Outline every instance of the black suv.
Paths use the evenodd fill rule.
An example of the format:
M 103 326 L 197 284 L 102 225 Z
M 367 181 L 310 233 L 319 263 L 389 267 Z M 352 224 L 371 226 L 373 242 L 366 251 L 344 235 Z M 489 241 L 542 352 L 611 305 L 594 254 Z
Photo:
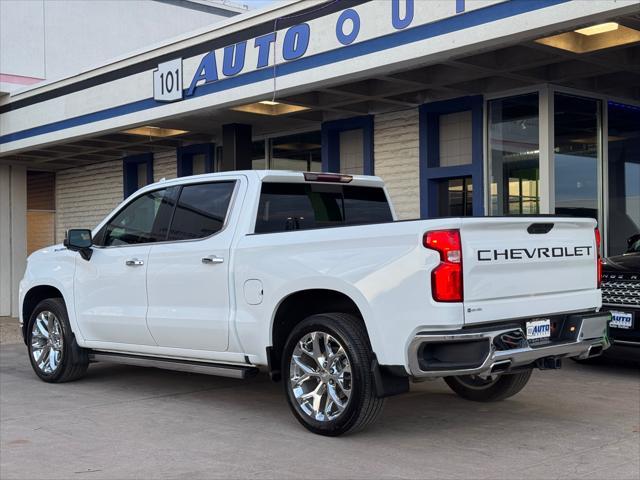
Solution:
M 619 352 L 637 359 L 640 358 L 640 234 L 637 234 L 628 239 L 628 251 L 622 255 L 610 257 L 603 261 L 603 280 L 602 284 L 603 310 L 609 310 L 612 314 L 612 319 L 610 323 L 610 336 L 613 341 L 611 353 Z

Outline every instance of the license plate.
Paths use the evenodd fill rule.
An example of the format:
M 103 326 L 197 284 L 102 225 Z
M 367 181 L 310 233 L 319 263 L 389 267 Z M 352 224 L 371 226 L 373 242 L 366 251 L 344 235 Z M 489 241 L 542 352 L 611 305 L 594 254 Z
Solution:
M 540 319 L 526 322 L 526 330 L 527 340 L 540 340 L 549 338 L 551 334 L 550 323 L 550 319 Z
M 629 329 L 633 328 L 633 314 L 625 312 L 611 311 L 612 318 L 609 324 L 610 327 L 614 328 L 625 329 Z

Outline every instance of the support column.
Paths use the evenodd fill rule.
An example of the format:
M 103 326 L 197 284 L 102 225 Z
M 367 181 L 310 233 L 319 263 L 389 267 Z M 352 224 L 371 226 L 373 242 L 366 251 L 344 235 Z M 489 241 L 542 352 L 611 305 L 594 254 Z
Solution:
M 26 205 L 27 201 L 26 186 L 26 167 L 14 166 L 0 166 L 0 315 L 18 316 L 18 284 L 24 274 L 26 263 Z
M 539 174 L 539 193 L 540 201 L 539 214 L 555 214 L 555 156 L 554 93 L 548 86 L 544 86 L 540 91 L 539 96 Z
M 251 125 L 239 124 L 227 124 L 222 126 L 223 132 L 223 153 L 220 171 L 244 170 L 248 170 L 252 169 L 252 129 Z
M 7 165 L 0 165 L 0 316 L 9 316 L 11 312 L 11 219 L 10 205 L 11 191 L 11 167 Z

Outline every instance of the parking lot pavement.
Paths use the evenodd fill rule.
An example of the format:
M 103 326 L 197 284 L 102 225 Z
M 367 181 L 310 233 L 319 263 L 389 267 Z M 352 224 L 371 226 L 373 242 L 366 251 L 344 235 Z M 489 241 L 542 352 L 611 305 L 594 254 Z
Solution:
M 51 385 L 39 381 L 32 372 L 23 344 L 0 346 L 0 478 L 84 478 L 91 479 L 134 478 L 371 478 L 579 478 L 640 479 L 640 386 L 637 368 L 613 364 L 588 366 L 566 362 L 562 371 L 535 372 L 529 385 L 519 395 L 499 404 L 477 404 L 458 398 L 440 380 L 414 385 L 410 394 L 389 399 L 381 421 L 358 435 L 331 439 L 308 434 L 290 415 L 279 384 L 271 384 L 265 376 L 245 381 L 133 367 L 99 364 L 91 366 L 87 378 L 71 384 Z
M 4 344 L 19 343 L 23 341 L 21 335 L 18 321 L 16 318 L 0 316 L 0 344 Z

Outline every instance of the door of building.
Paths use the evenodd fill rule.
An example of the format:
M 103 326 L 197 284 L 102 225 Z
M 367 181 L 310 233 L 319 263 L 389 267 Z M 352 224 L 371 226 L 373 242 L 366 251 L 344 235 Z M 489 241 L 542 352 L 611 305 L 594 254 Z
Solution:
M 37 250 L 55 244 L 55 173 L 51 172 L 27 171 L 27 256 Z

